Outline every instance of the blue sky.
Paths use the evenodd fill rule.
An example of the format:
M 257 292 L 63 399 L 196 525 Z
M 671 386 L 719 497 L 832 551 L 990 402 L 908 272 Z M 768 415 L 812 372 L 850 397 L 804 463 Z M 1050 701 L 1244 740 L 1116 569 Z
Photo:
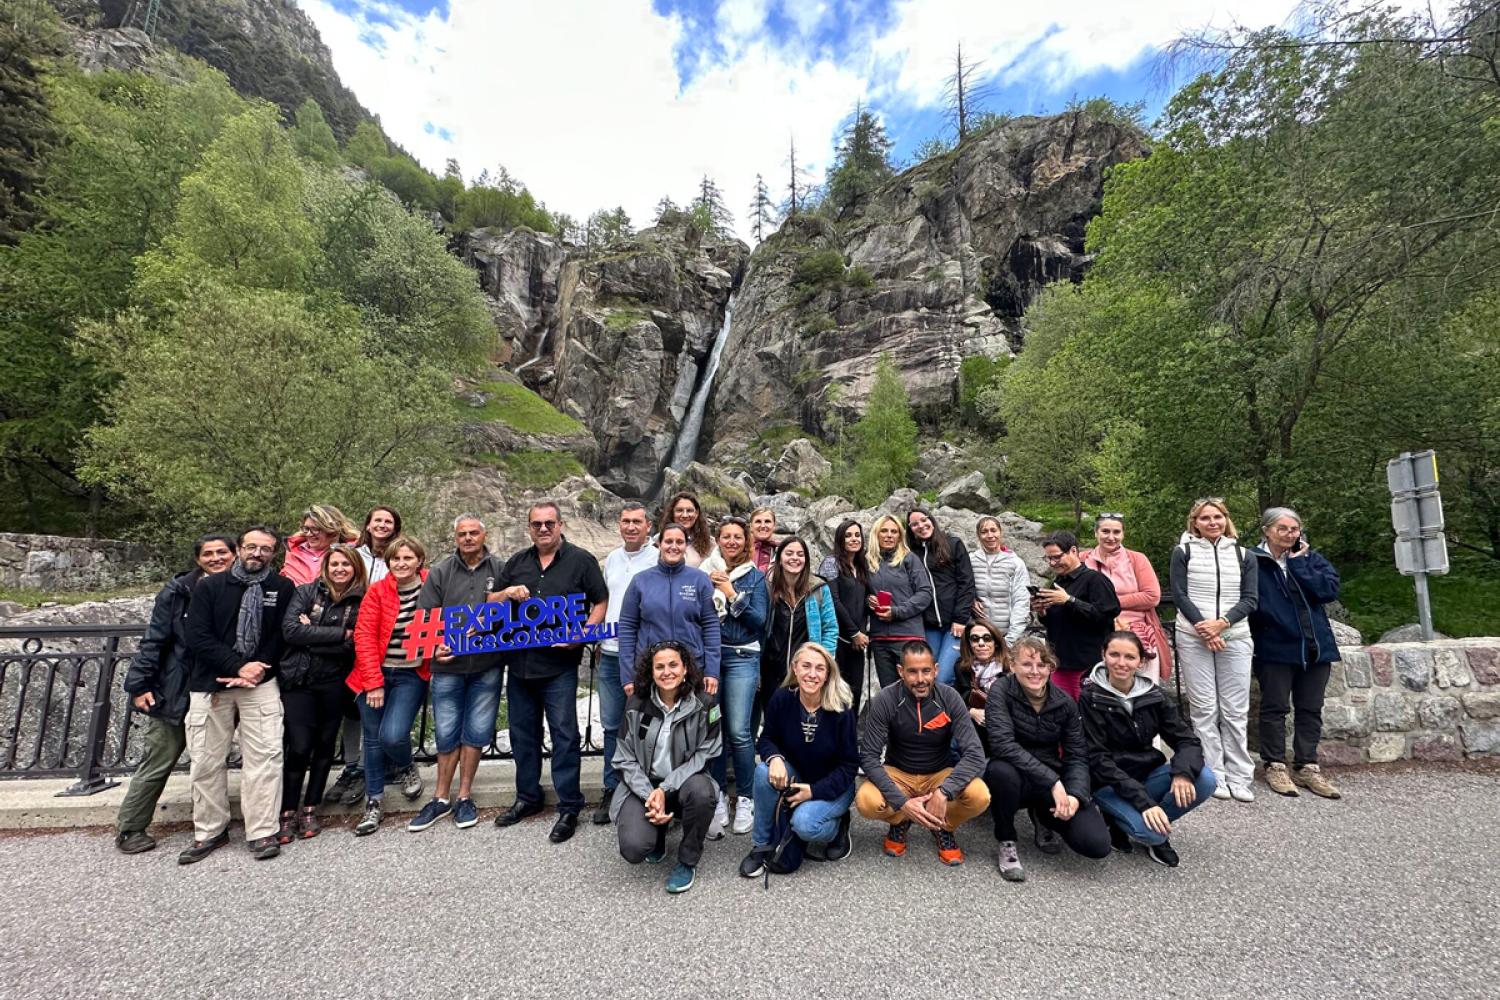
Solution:
M 1061 112 L 1071 100 L 1104 95 L 1124 103 L 1143 100 L 1152 119 L 1170 96 L 1155 74 L 1160 48 L 1183 32 L 1206 26 L 1280 24 L 1294 0 L 1075 0 L 1053 6 L 1015 0 L 459 0 L 298 0 L 323 34 L 343 79 L 397 140 L 435 171 L 455 157 L 469 178 L 502 163 L 551 208 L 582 218 L 595 209 L 621 205 L 641 224 L 662 195 L 686 201 L 702 174 L 712 176 L 743 220 L 757 173 L 779 186 L 790 142 L 819 178 L 831 160 L 837 133 L 858 100 L 880 113 L 903 161 L 927 138 L 943 133 L 942 85 L 960 42 L 969 60 L 982 60 L 983 110 L 1020 114 Z

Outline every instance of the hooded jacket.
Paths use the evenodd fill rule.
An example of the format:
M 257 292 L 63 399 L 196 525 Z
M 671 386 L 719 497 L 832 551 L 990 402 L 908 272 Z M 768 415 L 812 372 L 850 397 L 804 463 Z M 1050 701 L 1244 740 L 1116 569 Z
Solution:
M 1324 556 L 1315 551 L 1286 559 L 1285 571 L 1263 544 L 1251 550 L 1258 562 L 1257 582 L 1258 602 L 1248 619 L 1253 640 L 1255 658 L 1266 662 L 1306 666 L 1337 661 L 1340 656 L 1324 605 L 1337 599 L 1340 591 L 1340 576 Z
M 648 690 L 631 693 L 624 708 L 615 754 L 611 762 L 618 771 L 622 782 L 632 794 L 643 801 L 658 787 L 669 793 L 677 791 L 692 775 L 708 772 L 708 764 L 722 751 L 721 712 L 714 697 L 700 691 L 689 696 L 693 702 L 692 710 L 676 720 L 669 732 L 672 771 L 657 783 L 651 773 L 665 715 Z M 626 796 L 614 795 L 611 800 L 609 816 L 616 822 Z
M 324 582 L 318 581 L 299 586 L 294 593 L 283 621 L 283 631 L 287 646 L 281 666 L 280 684 L 283 690 L 301 688 L 333 681 L 345 681 L 352 669 L 354 658 L 354 643 L 352 635 L 345 635 L 355 628 L 364 590 L 354 591 L 335 601 Z M 306 614 L 312 623 L 304 625 L 298 619 Z
M 618 633 L 620 671 L 622 684 L 628 686 L 635 683 L 636 661 L 641 651 L 660 641 L 678 640 L 688 647 L 706 677 L 719 678 L 721 655 L 721 626 L 712 598 L 714 588 L 706 573 L 683 562 L 672 565 L 659 561 L 656 565 L 641 572 L 631 580 L 622 605 Z
M 985 728 L 988 735 L 988 751 L 991 758 L 1009 763 L 1030 783 L 1047 789 L 1061 779 L 1067 793 L 1078 799 L 1081 806 L 1088 803 L 1091 790 L 1089 752 L 1077 706 L 1067 694 L 1049 682 L 1043 708 L 1037 712 L 1015 674 L 1004 674 L 991 685 L 985 713 Z
M 912 536 L 908 538 L 909 546 L 923 568 L 933 600 L 923 612 L 923 621 L 925 629 L 946 629 L 955 623 L 966 625 L 972 620 L 975 597 L 974 573 L 968 550 L 956 535 L 946 534 L 950 557 L 946 563 L 938 565 L 934 562 L 929 543 Z
M 186 622 L 189 604 L 195 586 L 204 574 L 195 569 L 174 577 L 157 595 L 148 627 L 126 672 L 123 688 L 132 699 L 148 692 L 152 693 L 155 703 L 144 714 L 175 724 L 183 723 L 189 704 Z
M 1152 744 L 1158 734 L 1173 751 L 1171 773 L 1195 782 L 1204 766 L 1202 747 L 1191 726 L 1184 721 L 1158 685 L 1137 674 L 1131 693 L 1122 695 L 1111 686 L 1103 663 L 1095 665 L 1082 689 L 1078 703 L 1088 747 L 1090 772 L 1094 789 L 1110 787 L 1123 799 L 1140 812 L 1158 804 L 1144 789 L 1143 781 L 1167 760 Z

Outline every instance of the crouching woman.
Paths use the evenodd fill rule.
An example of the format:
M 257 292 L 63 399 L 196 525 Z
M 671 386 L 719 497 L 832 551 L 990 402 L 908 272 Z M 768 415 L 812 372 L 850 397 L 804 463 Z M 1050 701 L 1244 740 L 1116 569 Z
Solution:
M 1145 846 L 1152 861 L 1175 868 L 1179 859 L 1169 840 L 1175 821 L 1212 795 L 1218 781 L 1212 769 L 1205 766 L 1202 746 L 1192 727 L 1185 723 L 1158 685 L 1139 673 L 1145 660 L 1143 644 L 1135 632 L 1121 630 L 1109 635 L 1103 651 L 1103 661 L 1094 667 L 1078 701 L 1087 741 L 1095 801 L 1111 826 L 1111 839 L 1116 849 L 1129 853 L 1133 842 Z M 1152 742 L 1158 735 L 1174 751 L 1170 764 Z
M 778 823 L 778 799 L 785 795 L 783 809 L 791 808 L 789 823 L 793 857 L 807 849 L 809 857 L 829 861 L 843 860 L 850 852 L 850 814 L 859 762 L 852 692 L 839 674 L 834 658 L 823 646 L 809 641 L 796 650 L 784 681 L 768 700 L 759 748 L 762 761 L 756 769 L 754 781 L 755 817 L 751 851 L 740 865 L 740 875 L 754 879 L 770 864 L 773 870 L 788 871 L 796 866 L 773 857 Z
M 621 788 L 611 802 L 611 818 L 617 825 L 620 853 L 631 864 L 664 860 L 666 835 L 673 818 L 681 817 L 683 835 L 678 850 L 678 863 L 668 875 L 665 889 L 672 894 L 691 889 L 719 792 L 709 773 L 709 764 L 722 750 L 720 711 L 714 697 L 705 691 L 703 675 L 686 643 L 667 639 L 648 648 L 640 655 L 631 693 L 624 710 L 613 763 L 621 778 Z

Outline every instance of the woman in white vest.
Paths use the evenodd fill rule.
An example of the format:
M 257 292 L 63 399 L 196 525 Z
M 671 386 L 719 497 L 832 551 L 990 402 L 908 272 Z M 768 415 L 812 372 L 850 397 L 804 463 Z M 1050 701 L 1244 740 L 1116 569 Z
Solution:
M 1258 603 L 1256 556 L 1238 543 L 1236 530 L 1221 498 L 1198 499 L 1189 513 L 1187 527 L 1170 559 L 1170 587 L 1177 611 L 1175 627 L 1179 670 L 1190 704 L 1190 717 L 1203 747 L 1205 762 L 1218 776 L 1215 798 L 1252 802 L 1253 763 L 1247 747 L 1247 724 L 1253 644 L 1247 619 Z

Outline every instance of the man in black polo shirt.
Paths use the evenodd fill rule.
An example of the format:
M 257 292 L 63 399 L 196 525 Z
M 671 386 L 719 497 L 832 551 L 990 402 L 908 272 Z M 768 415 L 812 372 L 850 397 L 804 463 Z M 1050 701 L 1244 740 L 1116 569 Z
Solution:
M 1057 531 L 1043 538 L 1043 554 L 1056 575 L 1052 585 L 1041 589 L 1033 599 L 1033 607 L 1039 615 L 1059 664 L 1051 681 L 1077 701 L 1084 675 L 1101 661 L 1104 641 L 1115 628 L 1115 621 L 1121 609 L 1113 584 L 1104 574 L 1083 565 L 1079 557 L 1076 536 L 1066 531 Z
M 558 817 L 549 834 L 552 843 L 564 843 L 576 830 L 578 814 L 586 804 L 580 788 L 581 753 L 576 708 L 578 673 L 583 650 L 580 642 L 513 651 L 508 654 L 508 702 L 511 745 L 516 767 L 517 797 L 512 806 L 495 819 L 498 826 L 508 826 L 542 810 L 544 798 L 540 780 L 542 756 L 542 720 L 544 713 L 552 738 L 551 776 L 558 799 Z M 588 625 L 604 622 L 608 596 L 604 577 L 594 556 L 563 538 L 563 522 L 556 503 L 544 502 L 533 505 L 528 512 L 528 529 L 533 545 L 511 556 L 502 569 L 499 587 L 525 593 L 521 600 L 584 594 Z

